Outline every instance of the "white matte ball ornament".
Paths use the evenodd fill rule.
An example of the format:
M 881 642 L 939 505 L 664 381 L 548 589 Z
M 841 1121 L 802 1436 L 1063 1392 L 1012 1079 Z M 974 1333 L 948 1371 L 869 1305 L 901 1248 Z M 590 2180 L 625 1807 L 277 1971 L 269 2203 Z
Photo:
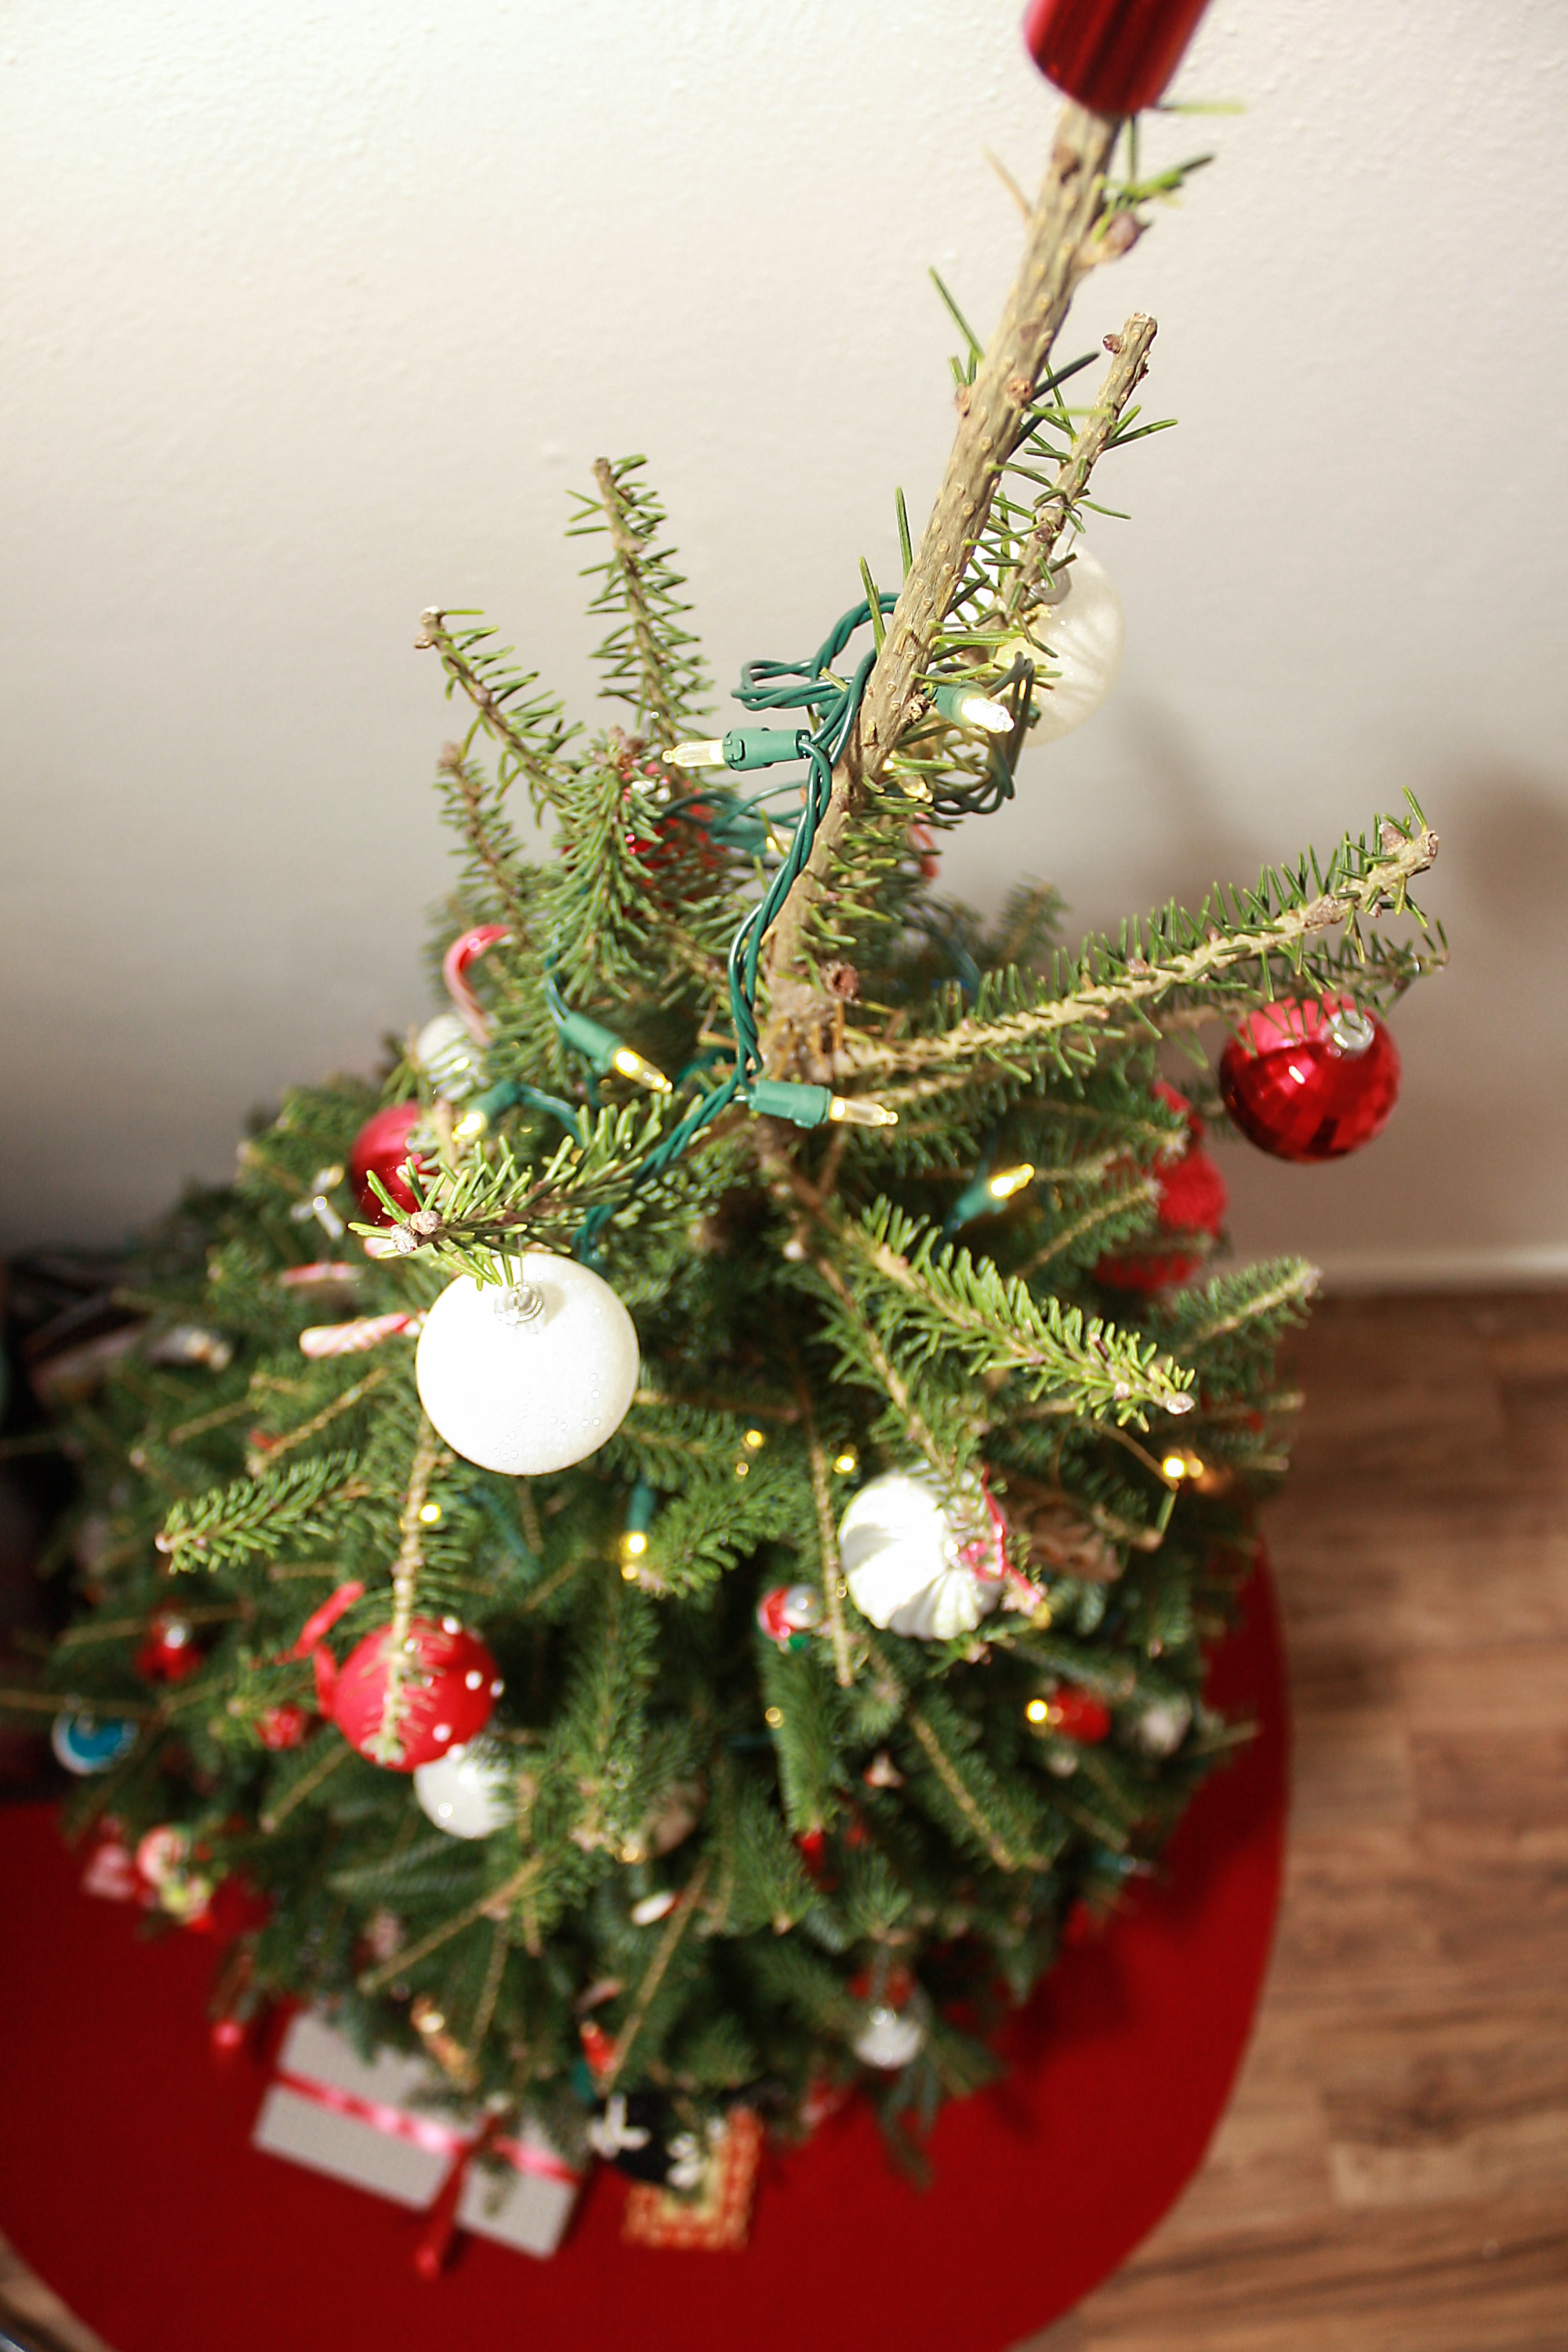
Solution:
M 1071 561 L 1058 572 L 1052 600 L 1037 606 L 1029 621 L 1030 636 L 1048 649 L 1048 667 L 1059 675 L 1037 679 L 1033 698 L 1038 718 L 1028 737 L 1032 742 L 1050 741 L 1066 735 L 1093 714 L 1109 693 L 1119 670 L 1124 647 L 1125 625 L 1118 595 L 1103 566 L 1080 539 L 1073 549 Z
M 894 1471 L 873 1479 L 854 1496 L 839 1525 L 840 1551 L 847 1582 L 856 1607 L 876 1627 L 922 1640 L 948 1640 L 971 1632 L 997 1606 L 1005 1590 L 1000 1577 L 978 1574 L 976 1564 L 994 1549 L 986 1512 L 982 1504 L 972 1525 L 961 1525 L 933 1480 L 923 1475 Z
M 449 1835 L 467 1840 L 487 1837 L 505 1825 L 513 1816 L 511 1777 L 503 1756 L 482 1742 L 471 1742 L 415 1769 L 413 1780 L 417 1803 L 434 1824 Z
M 479 1286 L 468 1275 L 454 1279 L 430 1309 L 418 1342 L 415 1367 L 421 1403 L 437 1433 L 460 1456 L 489 1470 L 510 1475 L 543 1475 L 581 1461 L 606 1442 L 626 1416 L 636 1390 L 640 1362 L 636 1329 L 624 1305 L 608 1284 L 578 1262 L 542 1252 L 528 1252 L 511 1262 L 512 1285 Z

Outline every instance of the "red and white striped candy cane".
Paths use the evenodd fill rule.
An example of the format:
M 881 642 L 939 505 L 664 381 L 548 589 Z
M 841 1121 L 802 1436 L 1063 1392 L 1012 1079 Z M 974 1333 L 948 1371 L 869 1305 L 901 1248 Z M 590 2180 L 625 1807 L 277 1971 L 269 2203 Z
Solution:
M 469 966 L 490 947 L 511 938 L 508 928 L 501 925 L 481 925 L 459 936 L 447 950 L 443 961 L 443 979 L 454 1003 L 469 1032 L 481 1045 L 488 1042 L 489 1026 L 479 1003 L 464 978 Z
M 368 1350 L 396 1336 L 416 1337 L 424 1324 L 423 1313 L 395 1312 L 336 1324 L 310 1327 L 300 1333 L 300 1348 L 308 1358 L 318 1360 Z

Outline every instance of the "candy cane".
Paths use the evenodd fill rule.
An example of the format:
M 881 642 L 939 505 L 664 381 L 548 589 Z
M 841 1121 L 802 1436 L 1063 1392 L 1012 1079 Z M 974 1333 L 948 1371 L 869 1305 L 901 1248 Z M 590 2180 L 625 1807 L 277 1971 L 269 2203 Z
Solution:
M 459 936 L 447 950 L 442 966 L 444 981 L 452 1000 L 469 1032 L 481 1046 L 488 1042 L 489 1025 L 481 1007 L 464 977 L 469 966 L 492 945 L 510 940 L 509 928 L 501 925 L 481 925 Z
M 423 1313 L 395 1312 L 337 1324 L 310 1327 L 300 1332 L 299 1345 L 308 1359 L 318 1360 L 367 1350 L 395 1336 L 416 1337 L 424 1324 Z

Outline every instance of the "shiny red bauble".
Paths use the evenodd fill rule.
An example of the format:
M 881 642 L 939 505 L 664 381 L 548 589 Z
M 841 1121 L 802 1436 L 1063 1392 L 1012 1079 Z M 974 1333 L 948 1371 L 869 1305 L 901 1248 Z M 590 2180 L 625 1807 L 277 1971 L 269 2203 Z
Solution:
M 1099 1744 L 1107 1738 L 1111 1727 L 1110 1712 L 1100 1700 L 1086 1691 L 1069 1686 L 1057 1690 L 1046 1703 L 1047 1727 L 1058 1736 L 1087 1745 Z
M 350 1154 L 349 1172 L 357 1192 L 363 1217 L 383 1224 L 390 1222 L 384 1208 L 369 1184 L 371 1175 L 376 1176 L 397 1205 L 411 1213 L 419 1203 L 398 1171 L 411 1157 L 418 1166 L 420 1158 L 410 1150 L 410 1137 L 425 1118 L 424 1106 L 416 1098 L 383 1108 L 367 1120 L 355 1139 Z
M 133 1661 L 135 1671 L 147 1680 L 174 1684 L 197 1672 L 203 1662 L 190 1622 L 171 1612 L 155 1618 L 147 1640 L 136 1652 Z
M 1218 1078 L 1224 1102 L 1237 1128 L 1259 1149 L 1291 1162 L 1319 1162 L 1349 1154 L 1378 1136 L 1387 1123 L 1398 1097 L 1401 1060 L 1386 1025 L 1343 999 L 1328 995 L 1320 1001 L 1283 1000 L 1252 1013 L 1222 1055 Z
M 491 1652 L 453 1617 L 438 1622 L 416 1618 L 409 1624 L 395 1707 L 389 1694 L 389 1628 L 368 1636 L 353 1649 L 337 1677 L 331 1719 L 351 1745 L 369 1760 L 403 1772 L 437 1760 L 473 1739 L 485 1727 L 503 1686 Z
M 1108 116 L 1130 115 L 1155 103 L 1176 69 L 1207 0 L 1032 0 L 1023 23 L 1026 46 L 1039 68 L 1057 87 L 1089 109 Z

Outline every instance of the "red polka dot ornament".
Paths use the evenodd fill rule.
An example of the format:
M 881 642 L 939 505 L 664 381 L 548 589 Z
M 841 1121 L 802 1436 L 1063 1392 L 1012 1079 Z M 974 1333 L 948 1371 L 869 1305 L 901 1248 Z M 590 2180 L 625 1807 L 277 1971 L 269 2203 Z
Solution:
M 1373 1139 L 1387 1124 L 1398 1097 L 1401 1059 L 1384 1022 L 1343 999 L 1327 995 L 1320 1001 L 1282 1000 L 1251 1013 L 1225 1050 L 1219 1066 L 1220 1092 L 1232 1119 L 1251 1142 L 1270 1155 L 1294 1162 L 1319 1162 L 1347 1155 Z
M 411 1620 L 400 1659 L 392 1656 L 390 1627 L 369 1635 L 353 1649 L 339 1674 L 331 1705 L 332 1718 L 344 1738 L 368 1760 L 405 1773 L 448 1755 L 476 1738 L 489 1721 L 503 1685 L 491 1652 L 455 1618 Z

